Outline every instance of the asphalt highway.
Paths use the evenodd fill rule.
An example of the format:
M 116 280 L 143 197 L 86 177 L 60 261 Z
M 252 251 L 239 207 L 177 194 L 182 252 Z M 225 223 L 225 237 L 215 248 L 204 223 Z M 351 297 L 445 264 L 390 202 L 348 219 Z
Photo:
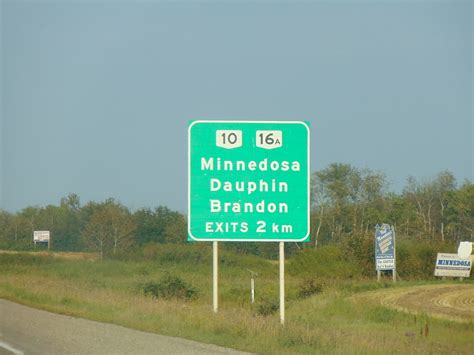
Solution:
M 26 354 L 148 354 L 245 354 L 234 350 L 173 337 L 164 336 L 130 329 L 124 327 L 56 314 L 31 308 L 8 301 L 0 299 L 0 354 Z

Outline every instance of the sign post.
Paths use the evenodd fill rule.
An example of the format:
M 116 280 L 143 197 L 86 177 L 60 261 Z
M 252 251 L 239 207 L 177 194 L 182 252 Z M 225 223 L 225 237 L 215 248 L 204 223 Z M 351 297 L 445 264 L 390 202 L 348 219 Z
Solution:
M 218 243 L 217 241 L 213 241 L 213 310 L 216 314 L 218 310 Z
M 217 312 L 217 241 L 248 242 L 280 242 L 280 295 L 283 303 L 284 299 L 284 242 L 308 242 L 310 234 L 310 183 L 309 150 L 310 132 L 307 124 L 299 121 L 192 121 L 188 129 L 188 241 L 212 241 L 214 253 L 213 262 L 213 309 Z M 281 303 L 280 308 L 282 323 L 284 320 L 284 307 Z
M 250 296 L 251 304 L 253 305 L 255 301 L 255 277 L 259 275 L 255 272 L 249 269 L 246 269 L 250 272 L 251 278 L 250 289 L 251 291 Z
M 280 242 L 279 245 L 279 266 L 280 288 L 280 322 L 283 326 L 285 319 L 285 301 L 284 303 L 285 297 L 284 275 L 284 263 L 285 259 L 284 254 L 284 242 Z

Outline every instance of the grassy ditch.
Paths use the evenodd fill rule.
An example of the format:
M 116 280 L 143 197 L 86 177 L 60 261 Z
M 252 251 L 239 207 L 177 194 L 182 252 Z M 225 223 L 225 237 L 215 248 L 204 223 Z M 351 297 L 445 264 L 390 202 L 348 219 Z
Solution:
M 217 315 L 211 312 L 211 256 L 207 248 L 191 248 L 188 254 L 178 255 L 174 246 L 165 247 L 144 261 L 92 260 L 70 260 L 45 256 L 0 254 L 0 297 L 50 311 L 116 324 L 147 331 L 176 336 L 243 350 L 261 353 L 384 353 L 391 352 L 410 353 L 417 352 L 436 353 L 440 352 L 471 353 L 473 348 L 474 323 L 459 323 L 431 318 L 425 314 L 415 316 L 386 307 L 368 297 L 353 297 L 375 290 L 396 287 L 407 287 L 416 283 L 402 282 L 394 286 L 390 282 L 380 284 L 354 275 L 355 271 L 349 276 L 343 270 L 340 278 L 336 272 L 315 278 L 308 272 L 297 272 L 298 263 L 289 262 L 286 280 L 287 298 L 286 324 L 281 328 L 278 318 L 278 266 L 273 262 L 260 258 L 221 252 L 220 269 L 220 310 Z M 255 305 L 250 304 L 250 275 L 247 268 L 257 272 Z M 334 267 L 338 270 L 342 267 L 339 261 Z M 417 280 L 416 285 L 425 283 Z M 328 260 L 327 268 L 332 267 Z

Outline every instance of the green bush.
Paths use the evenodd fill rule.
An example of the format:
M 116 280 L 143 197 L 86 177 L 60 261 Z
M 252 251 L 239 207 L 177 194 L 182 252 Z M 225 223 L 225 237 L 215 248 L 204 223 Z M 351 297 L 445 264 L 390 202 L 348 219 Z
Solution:
M 143 287 L 143 293 L 148 296 L 151 296 L 155 298 L 171 299 L 173 298 L 178 299 L 191 300 L 197 298 L 198 294 L 198 290 L 190 285 L 188 285 L 185 281 L 178 277 L 169 275 L 165 275 L 159 282 L 150 282 L 146 283 Z
M 298 275 L 309 278 L 315 277 L 322 278 L 341 279 L 345 278 L 348 279 L 360 276 L 361 271 L 358 265 L 348 256 L 343 247 L 336 245 L 330 245 L 315 249 L 306 248 L 300 251 L 293 257 L 289 260 L 288 271 L 291 275 Z
M 316 283 L 314 279 L 308 279 L 310 280 L 306 280 L 299 286 L 298 295 L 299 298 L 307 298 L 316 294 L 317 294 L 321 293 L 323 289 L 323 285 L 319 283 Z
M 263 299 L 257 306 L 257 314 L 264 316 L 268 316 L 273 314 L 277 312 L 279 308 L 279 303 L 273 300 Z
M 455 253 L 456 249 L 455 245 L 432 242 L 428 241 L 412 240 L 397 241 L 397 247 L 396 251 L 397 255 L 397 271 L 401 277 L 419 279 L 433 278 L 437 252 Z
M 374 236 L 370 234 L 360 234 L 356 235 L 347 236 L 343 242 L 341 246 L 347 258 L 349 258 L 357 267 L 361 275 L 366 276 L 372 276 L 375 271 L 375 245 Z

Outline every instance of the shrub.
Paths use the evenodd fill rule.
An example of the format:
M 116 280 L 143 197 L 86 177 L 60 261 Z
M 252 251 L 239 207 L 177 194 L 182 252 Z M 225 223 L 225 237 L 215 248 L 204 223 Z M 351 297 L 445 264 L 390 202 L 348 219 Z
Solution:
M 301 275 L 310 278 L 315 275 L 319 278 L 326 278 L 337 279 L 352 278 L 360 275 L 361 273 L 360 269 L 354 261 L 350 259 L 342 246 L 330 245 L 315 249 L 311 249 L 307 248 L 302 250 L 289 260 L 288 272 L 293 275 Z
M 264 316 L 268 316 L 273 314 L 276 313 L 279 308 L 279 303 L 273 300 L 264 299 L 258 304 L 257 309 L 257 314 Z
M 157 298 L 170 299 L 174 298 L 179 299 L 189 300 L 197 298 L 198 290 L 190 285 L 188 285 L 185 281 L 178 277 L 169 275 L 165 275 L 159 282 L 150 282 L 146 283 L 143 287 L 143 294 Z
M 313 295 L 318 294 L 322 292 L 323 288 L 322 284 L 318 283 L 317 282 L 316 284 L 314 279 L 308 279 L 310 280 L 306 280 L 300 285 L 298 293 L 298 297 L 301 298 L 307 298 Z
M 405 240 L 403 241 L 397 242 L 397 261 L 397 272 L 403 277 L 419 279 L 433 278 L 437 252 L 455 252 L 455 246 L 447 243 L 445 244 L 426 241 Z

